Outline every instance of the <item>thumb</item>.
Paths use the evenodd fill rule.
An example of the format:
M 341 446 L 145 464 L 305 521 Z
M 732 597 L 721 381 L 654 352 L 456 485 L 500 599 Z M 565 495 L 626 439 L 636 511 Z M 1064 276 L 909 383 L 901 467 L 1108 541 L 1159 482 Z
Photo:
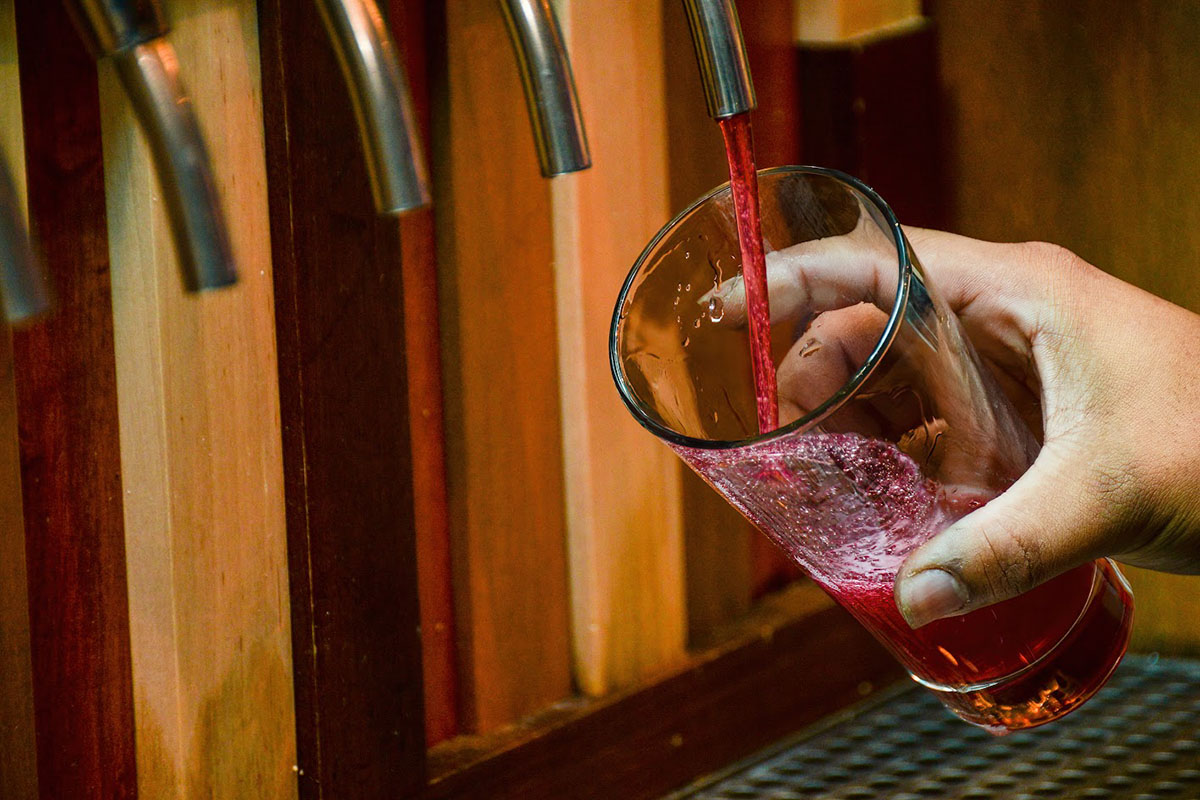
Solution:
M 943 531 L 910 555 L 897 575 L 895 594 L 899 610 L 911 627 L 917 628 L 940 618 L 962 614 L 1018 595 L 1074 567 L 1104 555 L 1104 536 L 1112 510 L 1098 481 L 1093 460 L 1062 445 L 1048 444 L 1041 450 L 1033 466 L 1004 493 Z

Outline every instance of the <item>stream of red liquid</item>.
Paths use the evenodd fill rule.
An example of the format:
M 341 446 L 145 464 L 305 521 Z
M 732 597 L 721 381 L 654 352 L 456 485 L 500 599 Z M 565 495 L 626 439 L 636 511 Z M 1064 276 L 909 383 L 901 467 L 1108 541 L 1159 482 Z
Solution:
M 759 433 L 765 433 L 778 428 L 778 405 L 775 367 L 772 358 L 767 284 L 750 111 L 719 120 L 724 140 L 729 167 L 731 191 L 734 204 L 742 262 L 742 271 L 750 336 L 751 356 Z

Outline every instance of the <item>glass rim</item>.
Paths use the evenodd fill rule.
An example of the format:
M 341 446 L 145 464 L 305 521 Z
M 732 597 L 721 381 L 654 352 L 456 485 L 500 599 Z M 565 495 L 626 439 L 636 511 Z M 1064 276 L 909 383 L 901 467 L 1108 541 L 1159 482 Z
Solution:
M 861 180 L 836 169 L 814 166 L 789 165 L 757 170 L 758 177 L 786 174 L 809 174 L 831 178 L 847 185 L 869 200 L 887 221 L 897 249 L 898 263 L 898 281 L 892 307 L 886 324 L 870 354 L 850 378 L 813 410 L 790 423 L 768 432 L 733 440 L 705 439 L 689 436 L 669 428 L 653 418 L 633 392 L 627 381 L 618 354 L 618 339 L 623 308 L 634 282 L 648 258 L 661 242 L 689 214 L 731 187 L 727 180 L 690 204 L 662 227 L 644 248 L 624 281 L 613 313 L 609 336 L 610 371 L 622 400 L 639 424 L 664 441 L 688 448 L 712 450 L 730 450 L 768 442 L 808 430 L 836 411 L 865 383 L 888 350 L 902 323 L 908 300 L 913 266 L 907 244 L 896 215 L 877 192 Z

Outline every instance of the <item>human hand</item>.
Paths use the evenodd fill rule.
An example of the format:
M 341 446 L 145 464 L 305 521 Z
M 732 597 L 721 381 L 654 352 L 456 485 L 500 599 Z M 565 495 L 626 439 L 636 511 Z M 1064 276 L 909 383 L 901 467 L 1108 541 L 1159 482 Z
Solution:
M 895 595 L 902 614 L 913 628 L 1013 597 L 1073 567 L 1102 556 L 1113 556 L 1128 564 L 1181 573 L 1200 573 L 1200 377 L 1200 316 L 1107 275 L 1062 248 L 1041 243 L 993 244 L 935 231 L 905 229 L 927 275 L 960 320 L 979 353 L 1020 410 L 1041 411 L 1028 422 L 1044 431 L 1044 443 L 1031 468 L 1005 492 L 912 552 L 898 573 Z M 769 267 L 772 314 L 796 314 L 830 284 L 820 271 L 803 270 L 804 260 L 776 257 Z M 780 395 L 803 408 L 813 385 L 794 387 L 786 366 L 780 368 Z M 884 282 L 861 290 L 862 300 L 889 299 L 894 289 Z M 736 321 L 741 297 L 734 290 L 726 301 L 726 314 Z M 864 356 L 850 340 L 842 355 L 848 362 Z M 874 314 L 878 309 L 857 307 L 859 314 Z

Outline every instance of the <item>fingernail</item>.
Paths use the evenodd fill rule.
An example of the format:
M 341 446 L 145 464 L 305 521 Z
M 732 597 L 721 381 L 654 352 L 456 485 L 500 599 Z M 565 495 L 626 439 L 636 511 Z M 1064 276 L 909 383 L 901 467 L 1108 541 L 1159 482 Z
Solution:
M 968 599 L 966 588 L 949 572 L 936 568 L 930 568 L 904 578 L 896 588 L 897 604 L 901 613 L 911 628 L 915 629 L 935 620 L 952 615 L 964 607 Z

